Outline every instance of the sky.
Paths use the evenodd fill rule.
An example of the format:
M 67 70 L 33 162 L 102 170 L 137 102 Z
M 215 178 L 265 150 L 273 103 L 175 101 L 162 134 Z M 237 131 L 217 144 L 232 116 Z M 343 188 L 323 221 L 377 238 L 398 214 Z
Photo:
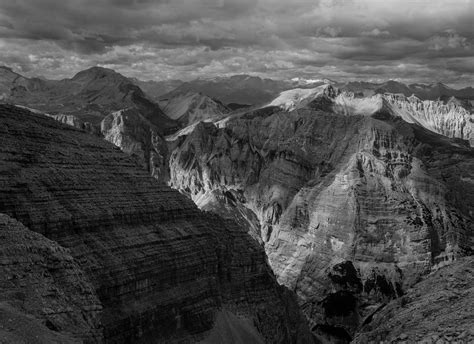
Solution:
M 95 65 L 111 68 L 127 76 L 148 80 L 209 78 L 237 74 L 248 74 L 280 79 L 290 78 L 381 81 L 391 79 L 407 82 L 442 82 L 454 86 L 474 85 L 474 0 L 19 0 L 0 0 L 0 63 L 26 76 L 42 76 L 55 79 L 70 77 L 79 71 Z

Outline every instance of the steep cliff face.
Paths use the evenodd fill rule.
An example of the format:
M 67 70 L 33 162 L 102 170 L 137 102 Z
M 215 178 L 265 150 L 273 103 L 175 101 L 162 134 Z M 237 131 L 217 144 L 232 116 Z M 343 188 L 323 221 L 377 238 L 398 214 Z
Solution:
M 471 146 L 474 146 L 474 114 L 470 114 L 470 112 L 456 102 L 452 101 L 445 102 L 439 101 L 431 101 L 427 100 L 423 101 L 414 96 L 407 98 L 403 96 L 388 94 L 384 96 L 391 108 L 393 112 L 400 116 L 410 123 L 416 123 L 434 132 L 453 138 L 458 138 L 469 141 Z
M 87 342 L 94 342 L 102 340 L 102 330 L 99 317 L 102 307 L 92 285 L 85 274 L 67 250 L 56 243 L 37 233 L 31 231 L 19 222 L 4 214 L 0 215 L 0 340 L 6 343 L 76 343 L 80 340 Z
M 237 327 L 245 325 L 249 336 L 258 335 L 266 343 L 306 343 L 312 340 L 291 294 L 278 284 L 266 262 L 264 251 L 235 223 L 210 214 L 200 212 L 190 200 L 152 178 L 119 150 L 101 139 L 19 108 L 0 105 L 0 160 L 0 211 L 22 222 L 25 226 L 70 250 L 71 256 L 90 282 L 102 306 L 99 316 L 104 340 L 111 343 L 132 342 L 154 343 L 158 342 L 183 343 L 212 339 L 215 332 L 222 333 L 222 312 L 227 315 L 225 319 L 239 318 Z
M 58 114 L 54 115 L 46 114 L 45 115 L 52 118 L 61 123 L 69 125 L 93 134 L 99 134 L 99 129 L 91 123 L 89 122 L 85 122 L 81 120 L 77 117 L 73 115 Z
M 101 124 L 101 132 L 106 140 L 121 148 L 125 153 L 129 154 L 138 159 L 139 163 L 154 177 L 160 180 L 166 180 L 168 177 L 168 168 L 166 164 L 168 151 L 167 146 L 160 133 L 159 128 L 141 115 L 137 109 L 129 108 L 115 112 L 105 117 Z
M 436 271 L 408 290 L 402 298 L 393 301 L 375 312 L 371 317 L 366 320 L 364 325 L 355 339 L 353 343 L 378 343 L 382 341 L 389 343 L 403 342 L 428 344 L 441 342 L 456 343 L 470 343 L 474 341 L 474 330 L 472 325 L 474 320 L 472 312 L 474 308 L 474 257 L 468 257 Z
M 222 214 L 230 213 L 222 207 L 234 203 L 239 210 L 233 214 L 248 222 L 248 230 L 259 236 L 264 243 L 270 264 L 279 281 L 297 293 L 301 307 L 312 325 L 312 330 L 319 338 L 344 341 L 350 340 L 365 317 L 380 305 L 402 294 L 405 289 L 433 267 L 473 252 L 474 151 L 463 143 L 456 142 L 405 121 L 385 106 L 387 101 L 343 104 L 326 96 L 314 99 L 298 110 L 286 112 L 274 107 L 262 109 L 216 123 L 197 125 L 192 132 L 178 137 L 170 145 L 172 150 L 170 162 L 171 176 L 170 184 L 188 194 L 201 208 L 210 209 Z M 260 227 L 244 211 L 246 207 L 258 220 Z M 228 201 L 215 202 L 219 197 Z

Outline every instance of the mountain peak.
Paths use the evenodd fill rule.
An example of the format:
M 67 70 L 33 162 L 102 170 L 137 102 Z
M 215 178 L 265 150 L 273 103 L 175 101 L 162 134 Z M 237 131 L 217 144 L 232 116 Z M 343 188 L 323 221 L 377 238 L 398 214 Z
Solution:
M 434 84 L 433 87 L 434 88 L 442 89 L 446 90 L 451 89 L 450 87 L 441 82 L 438 82 Z
M 116 77 L 118 76 L 125 79 L 125 77 L 115 71 L 115 70 L 98 66 L 94 66 L 94 67 L 89 68 L 79 72 L 72 78 L 72 80 L 87 79 L 96 79 L 113 76 Z

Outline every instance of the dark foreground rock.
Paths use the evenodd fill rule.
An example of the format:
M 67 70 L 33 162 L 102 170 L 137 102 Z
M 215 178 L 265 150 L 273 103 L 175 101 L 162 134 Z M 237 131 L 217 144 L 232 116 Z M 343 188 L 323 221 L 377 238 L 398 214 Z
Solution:
M 86 275 L 75 261 L 68 250 L 60 246 L 56 242 L 49 240 L 42 235 L 31 231 L 19 222 L 4 214 L 0 214 L 0 343 L 78 343 L 82 341 L 99 341 L 102 337 L 102 328 L 99 317 L 102 307 L 93 287 Z
M 108 142 L 43 116 L 11 106 L 0 105 L 0 212 L 21 222 L 27 229 L 16 223 L 7 226 L 19 226 L 30 236 L 38 234 L 51 250 L 62 252 L 60 258 L 79 271 L 79 282 L 71 285 L 70 280 L 54 280 L 61 298 L 45 295 L 39 290 L 21 297 L 28 303 L 33 298 L 46 305 L 57 302 L 59 310 L 63 301 L 76 295 L 84 302 L 71 309 L 72 319 L 49 317 L 35 307 L 26 308 L 11 306 L 22 317 L 26 317 L 39 326 L 47 319 L 46 330 L 38 336 L 55 334 L 75 339 L 86 337 L 88 342 L 104 341 L 110 343 L 189 343 L 210 340 L 225 330 L 232 319 L 239 318 L 237 328 L 247 329 L 247 338 L 257 338 L 267 343 L 311 343 L 312 339 L 291 293 L 277 284 L 261 247 L 233 222 L 199 211 L 192 201 L 153 179 L 130 158 Z M 16 259 L 9 251 L 16 244 L 7 238 L 1 259 Z M 94 314 L 72 326 L 67 323 L 89 308 Z M 81 284 L 93 286 L 88 298 L 82 298 L 80 290 L 73 294 Z M 30 248 L 42 243 L 25 241 L 25 257 L 29 260 Z M 29 284 L 29 274 L 18 275 L 19 283 Z M 68 276 L 59 264 L 53 266 L 57 274 Z M 7 274 L 8 264 L 0 266 L 3 275 Z M 2 286 L 2 293 L 8 293 L 12 286 Z M 43 259 L 48 261 L 50 254 L 46 251 Z M 8 296 L 5 301 L 16 299 Z M 31 271 L 37 272 L 34 264 Z

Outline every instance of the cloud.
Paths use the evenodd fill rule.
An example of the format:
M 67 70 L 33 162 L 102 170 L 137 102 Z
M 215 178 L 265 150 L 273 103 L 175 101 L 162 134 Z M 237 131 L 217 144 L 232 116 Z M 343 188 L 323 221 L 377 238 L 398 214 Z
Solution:
M 386 0 L 172 0 L 0 0 L 0 61 L 26 73 L 64 77 L 95 64 L 107 65 L 122 72 L 146 79 L 175 77 L 185 79 L 203 76 L 238 73 L 251 73 L 273 77 L 296 77 L 306 75 L 312 78 L 324 78 L 326 73 L 343 78 L 364 77 L 377 78 L 428 78 L 430 70 L 433 76 L 441 74 L 453 82 L 468 82 L 474 75 L 470 64 L 464 61 L 474 56 L 474 24 L 472 18 L 474 11 L 474 0 Z
M 389 36 L 390 34 L 390 32 L 386 30 L 381 30 L 377 28 L 375 28 L 369 31 L 362 31 L 361 34 L 363 36 L 374 37 Z
M 438 51 L 448 49 L 455 49 L 460 48 L 465 49 L 469 49 L 471 45 L 467 38 L 460 35 L 453 29 L 449 29 L 440 34 L 436 35 L 432 37 L 428 40 L 429 44 L 429 49 Z

